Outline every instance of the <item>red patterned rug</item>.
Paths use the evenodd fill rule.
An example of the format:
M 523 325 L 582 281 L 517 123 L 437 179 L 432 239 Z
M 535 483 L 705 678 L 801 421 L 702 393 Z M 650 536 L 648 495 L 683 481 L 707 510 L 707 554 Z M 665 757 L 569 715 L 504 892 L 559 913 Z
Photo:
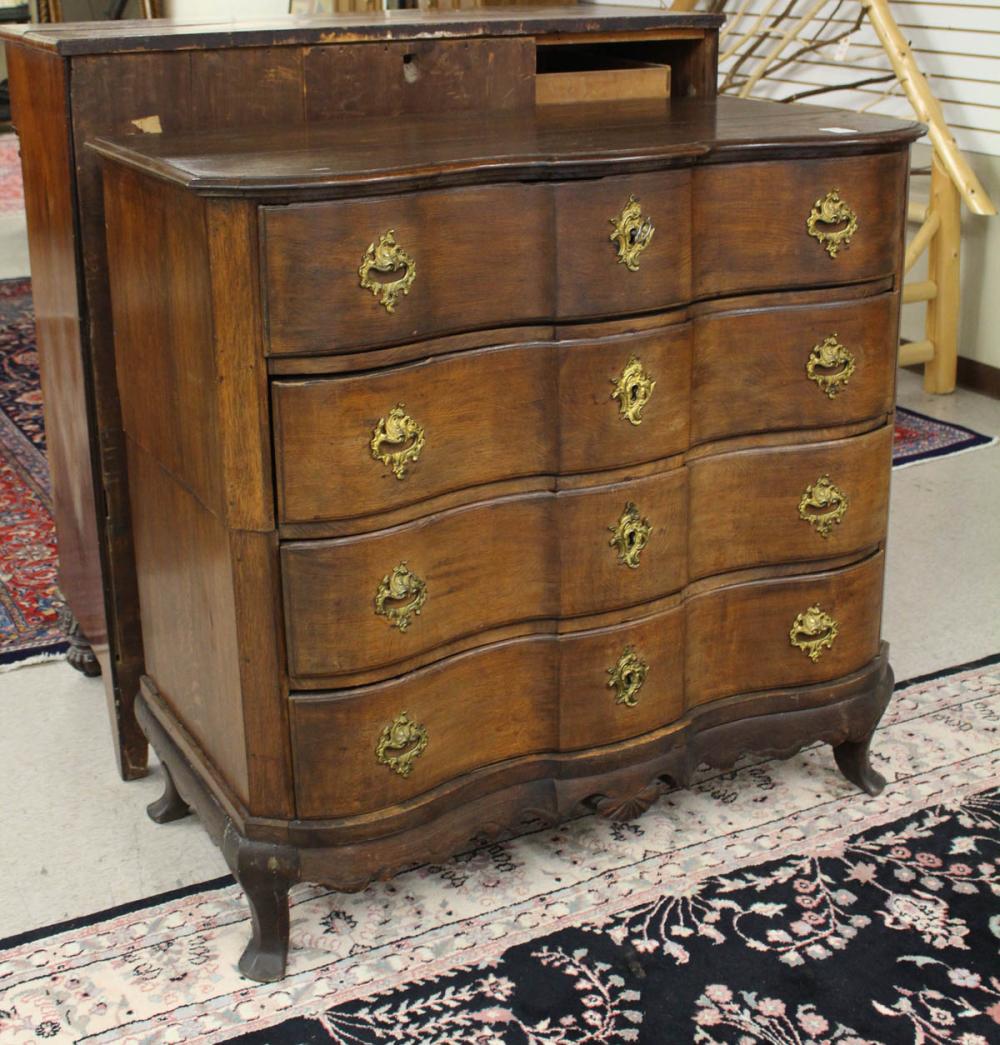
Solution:
M 23 187 L 17 137 L 12 134 L 0 135 L 0 214 L 20 212 L 24 209 Z
M 56 543 L 49 492 L 29 279 L 0 281 L 0 668 L 64 651 L 58 621 L 61 602 L 56 587 Z M 955 424 L 946 423 L 900 408 L 897 415 L 893 463 L 898 467 L 991 444 L 996 440 Z
M 838 775 L 828 746 L 816 745 L 783 762 L 747 757 L 732 772 L 703 771 L 689 790 L 670 790 L 636 822 L 621 824 L 590 816 L 507 841 L 476 845 L 444 865 L 421 867 L 352 895 L 304 884 L 291 891 L 291 956 L 286 979 L 264 985 L 245 980 L 234 968 L 249 930 L 246 906 L 232 879 L 218 879 L 0 941 L 0 1041 L 14 1045 L 49 1043 L 253 1042 L 259 1045 L 445 1045 L 687 1045 L 989 1045 L 1000 1041 L 1000 982 L 996 957 L 1000 934 L 1000 657 L 899 685 L 872 746 L 876 767 L 890 781 L 881 796 L 867 797 Z M 158 828 L 180 845 L 200 826 L 189 820 Z
M 62 603 L 56 586 L 57 554 L 55 530 L 52 516 L 33 316 L 29 279 L 0 281 L 0 668 L 62 653 L 66 648 L 58 621 Z

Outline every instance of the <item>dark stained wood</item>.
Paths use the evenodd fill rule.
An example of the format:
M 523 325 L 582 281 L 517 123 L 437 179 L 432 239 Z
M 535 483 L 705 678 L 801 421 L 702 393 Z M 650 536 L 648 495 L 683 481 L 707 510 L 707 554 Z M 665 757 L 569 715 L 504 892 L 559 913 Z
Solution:
M 59 586 L 83 635 L 105 666 L 104 677 L 119 771 L 124 780 L 144 776 L 147 762 L 147 743 L 135 723 L 131 708 L 137 687 L 119 687 L 114 650 L 118 636 L 114 619 L 109 635 L 98 522 L 104 511 L 103 495 L 95 481 L 101 447 L 91 441 L 87 424 L 92 402 L 91 377 L 79 328 L 72 318 L 81 312 L 76 262 L 78 243 L 75 221 L 72 171 L 73 150 L 65 107 L 68 88 L 66 67 L 55 57 L 21 47 L 7 48 L 13 113 L 20 140 L 36 325 L 46 424 L 47 451 L 60 553 Z M 141 652 L 141 642 L 136 635 L 134 646 Z
M 659 310 L 690 298 L 691 288 L 690 172 L 663 172 L 558 185 L 554 188 L 555 226 L 555 262 L 558 279 L 554 308 L 550 305 L 550 315 L 562 319 Z M 617 248 L 610 238 L 615 223 L 632 197 L 640 204 L 643 216 L 656 227 L 648 246 L 638 258 L 636 272 L 620 261 Z
M 779 308 L 733 309 L 699 317 L 695 322 L 692 379 L 692 443 L 699 443 L 745 433 L 824 427 L 885 415 L 891 409 L 897 353 L 898 295 L 888 294 L 866 300 Z M 854 356 L 855 372 L 833 398 L 807 376 L 806 366 L 813 348 L 832 335 Z
M 323 353 L 415 339 L 433 333 L 531 320 L 546 315 L 552 307 L 554 269 L 550 250 L 551 198 L 543 185 L 467 188 L 417 196 L 265 208 L 261 217 L 269 352 L 278 354 Z M 415 260 L 414 283 L 390 314 L 360 282 L 358 271 L 368 246 L 389 230 L 394 230 L 396 243 Z M 484 252 L 481 231 L 489 227 L 490 249 Z
M 199 118 L 230 123 L 225 133 L 146 135 L 94 147 L 105 162 L 120 379 L 126 426 L 144 440 L 130 461 L 144 627 L 151 632 L 139 717 L 170 765 L 180 802 L 197 810 L 248 893 L 255 931 L 240 969 L 263 981 L 282 975 L 287 947 L 287 887 L 304 877 L 358 889 L 373 876 L 450 851 L 471 833 L 493 835 L 589 810 L 624 820 L 650 807 L 669 780 L 687 782 L 700 762 L 726 768 L 746 750 L 784 757 L 816 739 L 835 745 L 843 772 L 872 788 L 866 745 L 893 685 L 879 633 L 892 397 L 891 343 L 901 251 L 903 154 L 917 127 L 819 110 L 682 97 L 657 106 L 509 108 L 497 83 L 450 85 L 440 113 L 410 115 L 405 107 L 446 67 L 468 80 L 487 49 L 413 48 L 398 85 L 398 46 L 354 52 L 391 77 L 358 101 L 363 114 L 321 130 L 300 124 L 326 104 L 309 83 L 343 93 L 344 55 L 322 54 L 306 84 L 307 55 L 274 64 L 287 125 L 242 129 L 224 92 Z M 796 255 L 806 221 L 776 220 L 768 233 L 787 244 L 770 272 L 746 216 L 732 220 L 729 255 L 717 243 L 727 230 L 697 193 L 715 190 L 714 171 L 759 191 L 761 169 L 774 170 L 781 208 L 817 172 L 854 172 L 876 218 L 833 278 Z M 387 228 L 416 259 L 416 283 L 391 316 L 357 284 L 362 250 Z M 857 363 L 842 410 L 805 376 L 814 328 L 843 318 Z M 399 402 L 424 426 L 425 445 L 401 480 L 371 457 L 372 428 Z M 631 193 L 658 230 L 635 272 L 619 271 L 609 227 Z M 826 473 L 851 498 L 847 517 L 825 538 L 798 515 L 803 490 Z M 403 563 L 426 584 L 426 602 L 402 631 L 382 612 L 376 589 Z M 633 354 L 657 384 L 639 427 L 622 420 L 610 391 Z M 796 617 L 814 605 L 838 621 L 833 645 L 811 660 L 794 642 Z M 386 763 L 385 744 L 404 713 L 428 742 L 406 773 Z M 635 569 L 623 562 L 611 534 L 630 512 L 651 528 Z M 686 66 L 682 94 L 707 83 L 715 51 Z M 613 676 L 629 660 L 641 687 L 624 701 Z M 139 407 L 156 386 L 165 400 L 146 418 Z M 174 236 L 193 264 L 179 276 Z M 371 110 L 407 115 L 381 123 Z M 581 42 L 564 32 L 553 47 Z
M 147 806 L 147 815 L 155 822 L 160 824 L 173 822 L 190 815 L 190 809 L 181 797 L 176 788 L 169 768 L 165 764 L 162 768 L 164 779 L 164 791 L 160 798 Z
M 689 174 L 681 172 L 547 186 L 541 184 L 448 190 L 417 195 L 263 209 L 262 214 L 270 353 L 278 354 L 329 353 L 403 341 L 459 329 L 491 326 L 501 322 L 649 311 L 688 299 L 690 292 Z M 359 281 L 358 269 L 368 246 L 389 230 L 414 262 L 414 281 L 391 313 Z M 633 273 L 621 262 L 610 236 L 613 223 L 633 195 L 668 234 L 653 238 Z M 484 252 L 479 231 L 488 216 L 492 247 Z
M 689 542 L 689 568 L 692 579 L 745 567 L 788 561 L 814 561 L 871 548 L 881 543 L 886 530 L 893 433 L 891 423 L 871 433 L 837 441 L 727 453 L 702 458 L 689 466 L 690 533 Z M 826 474 L 848 498 L 848 507 L 840 523 L 833 525 L 825 537 L 799 514 L 799 505 L 804 492 Z
M 520 477 L 590 471 L 667 458 L 687 447 L 690 329 L 675 325 L 652 331 L 602 339 L 505 347 L 441 356 L 407 366 L 326 380 L 278 381 L 272 385 L 278 502 L 281 519 L 289 524 L 380 515 L 397 507 L 409 507 L 409 516 L 425 510 L 428 499 L 466 489 L 465 500 L 479 498 L 476 488 L 488 483 Z M 399 402 L 422 428 L 424 442 L 417 462 L 407 462 L 402 480 L 372 455 L 369 443 L 376 426 Z M 657 384 L 637 426 L 624 419 L 612 394 L 616 381 L 633 355 L 640 359 Z M 386 453 L 405 449 L 409 442 L 381 447 Z
M 375 534 L 337 540 L 284 543 L 281 552 L 290 674 L 298 685 L 320 685 L 323 681 L 377 671 L 382 675 L 482 642 L 507 625 L 589 615 L 642 604 L 681 588 L 686 581 L 686 474 L 679 469 L 628 483 L 571 493 L 522 495 L 455 510 Z M 422 611 L 403 632 L 374 612 L 375 593 L 382 578 L 402 562 L 428 585 Z M 636 569 L 623 565 L 611 544 L 612 532 L 631 500 L 653 529 Z
M 691 599 L 687 608 L 688 642 L 686 664 L 686 692 L 689 706 L 707 703 L 735 692 L 765 690 L 778 686 L 812 685 L 840 677 L 860 668 L 876 655 L 879 645 L 884 555 L 880 551 L 859 565 L 826 575 L 732 586 Z M 816 662 L 790 643 L 789 632 L 798 614 L 815 605 L 838 621 L 839 631 L 832 648 L 823 651 Z
M 694 275 L 698 295 L 705 296 L 786 287 L 845 283 L 886 276 L 896 271 L 899 246 L 903 232 L 904 214 L 899 207 L 886 207 L 883 201 L 904 199 L 908 161 L 904 151 L 868 157 L 804 160 L 794 165 L 771 162 L 744 164 L 738 167 L 706 167 L 695 172 L 693 221 L 697 246 Z M 816 202 L 835 189 L 856 214 L 858 226 L 850 244 L 831 257 L 819 240 L 807 234 L 806 222 Z M 840 114 L 854 127 L 859 117 Z
M 705 13 L 626 9 L 610 5 L 587 5 L 579 8 L 565 4 L 448 10 L 422 9 L 380 11 L 374 19 L 371 13 L 226 21 L 157 19 L 105 23 L 96 32 L 93 23 L 4 27 L 2 34 L 63 55 L 92 54 L 183 49 L 251 48 L 266 45 L 314 45 L 402 39 L 439 39 L 487 36 L 523 36 L 580 33 L 593 40 L 595 24 L 606 34 L 640 33 L 663 36 L 698 29 L 705 31 L 717 30 L 723 16 Z
M 533 40 L 521 38 L 451 40 L 414 40 L 396 43 L 377 43 L 346 47 L 319 46 L 301 51 L 306 119 L 311 123 L 346 117 L 373 116 L 411 116 L 415 113 L 472 110 L 482 112 L 515 109 L 534 104 L 535 50 Z
M 481 117 L 473 112 L 421 113 L 410 116 L 403 134 L 395 117 L 365 119 L 362 132 L 357 122 L 340 121 L 309 127 L 283 126 L 217 133 L 144 135 L 120 141 L 103 136 L 93 144 L 98 151 L 164 179 L 210 195 L 333 199 L 470 183 L 599 177 L 695 164 L 716 165 L 753 160 L 823 157 L 823 163 L 784 172 L 788 183 L 768 183 L 766 169 L 748 165 L 740 187 L 723 169 L 708 176 L 725 184 L 715 206 L 729 208 L 722 219 L 713 214 L 694 222 L 724 220 L 720 236 L 753 236 L 772 226 L 805 239 L 822 254 L 819 244 L 805 236 L 804 225 L 814 201 L 834 185 L 817 188 L 812 179 L 837 173 L 841 191 L 862 208 L 861 219 L 868 232 L 855 242 L 882 245 L 851 249 L 873 261 L 882 260 L 889 232 L 875 205 L 880 192 L 899 190 L 898 171 L 906 168 L 902 150 L 922 132 L 921 124 L 809 105 L 791 107 L 775 102 L 723 97 L 557 105 L 490 113 L 490 137 L 483 138 Z M 793 188 L 806 203 L 800 218 L 768 204 Z M 832 134 L 823 128 L 849 122 L 852 134 Z M 882 153 L 881 160 L 861 161 L 856 153 Z M 805 277 L 800 278 L 772 285 L 806 285 Z M 877 185 L 864 183 L 866 176 L 888 178 Z M 826 278 L 823 282 L 848 282 L 856 276 Z M 872 276 L 892 273 L 891 262 Z M 782 272 L 794 271 L 786 258 Z

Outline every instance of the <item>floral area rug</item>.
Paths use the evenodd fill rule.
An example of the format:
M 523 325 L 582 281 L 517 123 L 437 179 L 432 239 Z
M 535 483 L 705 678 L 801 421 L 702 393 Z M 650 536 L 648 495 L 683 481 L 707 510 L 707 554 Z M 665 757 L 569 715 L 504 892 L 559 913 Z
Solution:
M 504 842 L 482 843 L 443 866 L 424 866 L 351 896 L 304 884 L 292 890 L 292 950 L 286 979 L 266 986 L 243 979 L 234 968 L 249 928 L 239 889 L 222 879 L 0 942 L 0 1041 L 10 1045 L 32 1042 L 221 1042 L 440 1045 L 577 1045 L 583 1043 L 847 1045 L 908 1043 L 986 1045 L 1000 1040 L 1000 884 L 1000 656 L 899 687 L 874 742 L 875 765 L 890 781 L 882 795 L 870 799 L 838 776 L 828 746 L 815 746 L 784 762 L 747 758 L 730 772 L 705 771 L 690 789 L 670 791 L 637 822 L 614 825 L 594 816 Z
M 912 410 L 897 407 L 893 452 L 893 464 L 897 469 L 924 461 L 997 444 L 998 438 L 982 434 L 963 426 L 938 420 Z
M 30 279 L 0 281 L 0 669 L 61 653 L 66 649 L 58 617 L 62 603 L 57 588 L 57 552 L 49 485 L 30 286 Z
M 24 208 L 23 187 L 17 137 L 13 134 L 0 134 L 0 214 L 21 212 Z

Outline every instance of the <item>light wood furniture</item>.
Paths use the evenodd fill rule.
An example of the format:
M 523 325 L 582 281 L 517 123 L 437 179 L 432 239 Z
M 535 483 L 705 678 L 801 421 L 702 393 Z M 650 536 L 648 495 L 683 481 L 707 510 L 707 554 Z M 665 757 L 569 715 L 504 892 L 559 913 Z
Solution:
M 60 588 L 71 610 L 71 663 L 90 673 L 103 672 L 120 774 L 128 780 L 146 773 L 147 745 L 131 710 L 144 665 L 119 397 L 115 380 L 99 162 L 84 146 L 94 136 L 278 126 L 290 127 L 375 116 L 406 116 L 425 111 L 503 111 L 533 104 L 536 72 L 560 64 L 560 55 L 599 22 L 606 59 L 629 47 L 634 58 L 669 66 L 674 97 L 711 96 L 715 90 L 716 16 L 676 15 L 586 5 L 453 11 L 400 11 L 376 15 L 188 23 L 169 20 L 4 27 L 14 121 L 20 142 L 55 518 L 60 550 Z
M 255 930 L 240 967 L 258 980 L 282 976 L 288 943 L 287 887 L 308 878 L 346 889 L 459 849 L 471 838 L 592 809 L 611 817 L 633 817 L 703 762 L 724 767 L 748 750 L 786 755 L 817 739 L 829 742 L 846 777 L 874 793 L 884 783 L 868 762 L 869 740 L 893 688 L 880 626 L 908 149 L 920 126 L 824 109 L 698 97 L 534 106 L 526 84 L 521 105 L 490 113 L 442 111 L 261 131 L 138 136 L 88 143 L 104 163 L 109 269 L 146 665 L 137 714 L 172 777 L 156 819 L 198 811 L 248 893 Z M 480 95 L 485 62 L 463 66 L 463 94 Z M 525 82 L 542 74 L 535 40 Z M 434 44 L 418 59 L 432 70 L 439 61 Z M 608 39 L 599 22 L 581 43 Z

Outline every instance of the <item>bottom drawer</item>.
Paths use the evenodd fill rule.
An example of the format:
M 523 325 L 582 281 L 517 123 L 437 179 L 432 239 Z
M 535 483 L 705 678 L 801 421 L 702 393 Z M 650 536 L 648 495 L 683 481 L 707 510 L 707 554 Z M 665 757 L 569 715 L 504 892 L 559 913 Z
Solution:
M 360 815 L 402 803 L 466 773 L 512 759 L 602 746 L 654 731 L 679 719 L 688 707 L 737 694 L 820 683 L 843 677 L 874 659 L 879 650 L 883 557 L 881 552 L 854 566 L 821 574 L 743 583 L 700 594 L 641 621 L 566 635 L 544 635 L 507 641 L 448 658 L 428 667 L 385 682 L 337 692 L 292 694 L 290 712 L 298 817 L 329 818 Z
M 678 607 L 639 622 L 570 635 L 550 635 L 514 640 L 460 655 L 391 681 L 331 694 L 295 694 L 290 701 L 298 815 L 303 818 L 347 816 L 373 811 L 404 801 L 475 768 L 535 753 L 598 746 L 649 732 L 683 713 L 683 611 Z
M 768 580 L 735 585 L 693 597 L 687 602 L 686 701 L 690 708 L 728 695 L 819 683 L 841 677 L 867 664 L 879 651 L 884 555 L 881 551 L 853 567 L 806 577 Z

